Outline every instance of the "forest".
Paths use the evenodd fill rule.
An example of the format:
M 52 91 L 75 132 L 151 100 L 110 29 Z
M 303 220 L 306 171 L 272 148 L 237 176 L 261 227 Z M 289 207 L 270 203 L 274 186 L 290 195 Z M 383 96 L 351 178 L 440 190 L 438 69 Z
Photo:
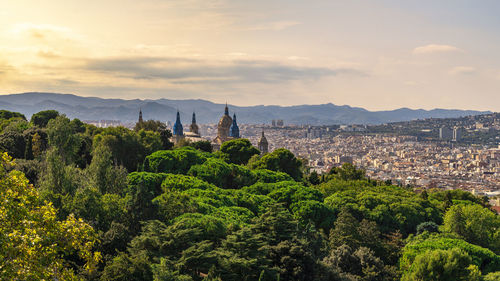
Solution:
M 171 133 L 162 122 L 151 120 L 137 123 L 133 130 L 122 127 L 98 128 L 75 119 L 71 120 L 54 110 L 40 111 L 27 120 L 22 114 L 3 110 L 0 114 L 0 148 L 2 152 L 0 171 L 0 280 L 183 280 L 274 280 L 342 280 L 346 281 L 397 280 L 500 280 L 500 217 L 490 209 L 487 199 L 461 190 L 416 190 L 366 178 L 363 170 L 349 164 L 332 168 L 328 173 L 320 174 L 309 170 L 305 161 L 282 148 L 263 155 L 246 138 L 226 141 L 218 151 L 213 151 L 209 141 L 171 143 Z

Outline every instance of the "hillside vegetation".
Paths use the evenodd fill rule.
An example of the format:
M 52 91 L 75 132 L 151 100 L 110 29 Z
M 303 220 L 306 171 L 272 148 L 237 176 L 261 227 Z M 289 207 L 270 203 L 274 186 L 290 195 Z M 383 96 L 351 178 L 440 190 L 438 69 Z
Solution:
M 278 149 L 262 156 L 246 139 L 226 141 L 220 151 L 210 152 L 206 145 L 186 142 L 184 147 L 174 147 L 168 140 L 170 132 L 160 125 L 130 130 L 121 127 L 104 129 L 84 124 L 76 119 L 71 120 L 55 111 L 38 112 L 28 121 L 21 114 L 3 113 L 1 121 L 0 147 L 4 153 L 0 164 L 0 280 L 13 280 L 281 280 L 500 280 L 500 217 L 490 210 L 486 200 L 463 191 L 428 191 L 417 193 L 407 188 L 389 185 L 365 177 L 364 171 L 348 164 L 321 175 L 311 171 L 287 149 Z

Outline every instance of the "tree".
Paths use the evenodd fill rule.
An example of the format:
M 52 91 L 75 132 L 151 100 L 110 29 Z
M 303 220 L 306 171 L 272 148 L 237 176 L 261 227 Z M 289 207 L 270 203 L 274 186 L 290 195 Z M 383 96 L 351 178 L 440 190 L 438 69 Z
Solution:
M 483 273 L 487 273 L 497 271 L 500 266 L 500 257 L 490 250 L 477 245 L 471 244 L 461 239 L 453 238 L 449 238 L 442 234 L 432 233 L 434 234 L 424 233 L 424 234 L 411 238 L 403 249 L 399 264 L 401 271 L 407 272 L 417 257 L 431 251 L 438 250 L 450 250 L 457 248 L 467 253 L 471 259 L 471 263 L 479 268 Z
M 59 112 L 58 112 L 54 110 L 44 110 L 46 111 L 41 111 L 32 115 L 30 122 L 37 126 L 41 128 L 45 128 L 50 120 L 55 119 L 58 115 L 59 117 Z
M 317 172 L 316 171 L 312 171 L 309 175 L 307 179 L 308 182 L 313 185 L 318 185 L 321 181 L 319 176 Z
M 277 172 L 269 170 L 263 169 L 255 169 L 257 170 L 252 170 L 252 172 L 255 176 L 258 182 L 269 183 L 273 183 L 285 181 L 293 181 L 293 180 L 288 174 L 281 172 Z
M 471 280 L 471 271 L 468 269 L 471 263 L 471 258 L 467 253 L 459 249 L 455 248 L 456 249 L 444 250 L 435 250 L 426 252 L 416 257 L 412 265 L 408 271 L 404 272 L 402 280 L 405 281 L 430 281 L 439 280 L 446 281 Z
M 156 172 L 180 174 L 186 174 L 192 166 L 204 163 L 210 154 L 202 152 L 191 147 L 183 147 L 178 149 L 170 150 L 163 150 L 157 151 L 146 157 L 144 161 L 144 170 L 151 172 Z
M 114 165 L 112 159 L 112 151 L 107 145 L 100 143 L 92 152 L 92 161 L 86 170 L 90 185 L 97 187 L 102 194 L 109 193 L 114 193 L 119 194 L 123 192 L 127 183 L 126 175 L 127 176 L 126 168 Z
M 421 234 L 425 231 L 430 232 L 438 232 L 438 226 L 436 223 L 432 222 L 422 222 L 424 223 L 420 223 L 417 227 L 417 235 L 420 234 Z
M 295 180 L 300 180 L 302 177 L 302 173 L 301 168 L 303 163 L 292 154 L 288 149 L 281 148 L 265 155 L 261 158 L 255 162 L 249 163 L 250 168 L 255 169 L 266 169 L 280 172 L 284 172 L 288 174 Z
M 40 183 L 41 194 L 43 198 L 48 199 L 58 208 L 62 207 L 63 202 L 61 201 L 63 197 L 73 195 L 76 190 L 81 186 L 83 186 L 83 176 L 82 171 L 70 165 L 66 165 L 61 157 L 54 148 L 48 150 L 45 157 L 45 170 L 42 176 Z
M 349 163 L 345 163 L 340 167 L 333 167 L 329 172 L 329 174 L 340 179 L 345 181 L 350 180 L 361 180 L 365 178 L 365 171 L 361 169 L 357 169 L 353 164 Z
M 80 136 L 76 133 L 75 129 L 68 118 L 67 119 L 64 115 L 60 115 L 49 121 L 47 125 L 47 130 L 48 140 L 49 144 L 63 160 L 65 164 L 73 163 L 76 158 L 79 149 L 81 144 L 81 140 Z
M 229 163 L 232 163 L 240 165 L 242 164 L 246 164 L 250 158 L 254 155 L 258 155 L 260 153 L 258 149 L 253 146 L 248 139 L 235 139 L 224 142 L 221 146 L 220 151 L 225 159 L 226 157 Z
M 342 280 L 393 280 L 395 279 L 393 275 L 384 264 L 382 260 L 375 255 L 373 251 L 365 247 L 361 247 L 355 250 L 347 245 L 341 245 L 341 246 L 332 250 L 328 256 L 323 259 L 323 262 L 330 270 L 339 274 Z
M 22 114 L 17 112 L 13 112 L 5 110 L 0 110 L 0 119 L 3 119 L 7 120 L 13 118 L 19 118 L 25 120 L 26 120 L 26 117 Z
M 164 122 L 154 120 L 149 120 L 141 122 L 137 122 L 134 128 L 134 131 L 138 132 L 142 130 L 147 131 L 157 132 L 159 134 L 161 143 L 162 143 L 162 149 L 163 149 L 167 150 L 173 148 L 173 143 L 169 140 L 171 139 L 172 135 L 171 131 L 167 129 L 167 128 Z
M 100 259 L 100 252 L 91 252 L 96 242 L 96 235 L 92 228 L 81 220 L 70 216 L 65 220 L 59 222 L 56 217 L 56 209 L 40 200 L 36 189 L 30 185 L 22 173 L 18 171 L 6 172 L 14 164 L 8 155 L 4 153 L 1 160 L 0 169 L 0 197 L 3 201 L 0 205 L 0 241 L 0 279 L 5 280 L 80 280 L 65 257 L 69 255 L 75 255 L 81 259 L 84 264 L 80 264 L 82 272 L 90 273 L 95 270 L 97 263 Z
M 38 158 L 42 156 L 42 152 L 45 151 L 45 150 L 47 146 L 47 140 L 42 137 L 42 133 L 37 132 L 33 134 L 31 143 L 32 145 L 32 151 L 34 158 Z M 45 136 L 46 138 L 46 133 Z
M 467 205 L 459 204 L 451 207 L 446 213 L 444 217 L 444 230 L 448 232 L 452 232 L 457 234 L 464 238 L 468 242 L 489 248 L 498 253 L 500 253 L 500 217 L 492 212 L 492 211 L 476 204 L 471 204 Z
M 189 145 L 197 149 L 206 152 L 211 153 L 213 152 L 213 148 L 211 142 L 209 141 L 198 141 L 194 142 L 191 142 Z
M 110 127 L 105 129 L 101 132 L 94 136 L 93 145 L 95 147 L 102 143 L 110 147 L 112 151 L 114 164 L 118 166 L 124 166 L 129 172 L 136 171 L 147 155 L 153 152 L 147 150 L 139 135 L 133 131 L 123 127 Z
M 297 220 L 305 225 L 310 222 L 313 222 L 317 229 L 322 229 L 328 231 L 333 227 L 333 223 L 335 220 L 335 216 L 332 211 L 324 204 L 320 202 L 313 200 L 306 200 L 293 203 L 290 207 L 294 215 Z
M 252 185 L 255 181 L 255 177 L 248 168 L 233 164 L 228 164 L 220 159 L 210 158 L 202 164 L 192 166 L 188 172 L 189 175 L 196 177 L 222 188 L 240 188 L 244 186 Z
M 10 155 L 15 158 L 24 158 L 26 148 L 26 144 L 24 136 L 22 132 L 10 131 L 5 131 L 0 136 L 0 151 L 6 152 Z

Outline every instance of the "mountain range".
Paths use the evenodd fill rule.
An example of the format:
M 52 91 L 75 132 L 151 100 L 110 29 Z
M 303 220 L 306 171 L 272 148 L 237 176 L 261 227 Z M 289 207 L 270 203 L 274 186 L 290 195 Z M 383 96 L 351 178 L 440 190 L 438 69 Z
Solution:
M 21 112 L 28 118 L 34 113 L 44 110 L 53 109 L 65 114 L 70 118 L 78 118 L 82 120 L 119 120 L 123 122 L 136 122 L 140 108 L 145 120 L 151 119 L 174 122 L 177 110 L 180 111 L 182 122 L 186 124 L 191 122 L 192 111 L 196 113 L 198 123 L 216 123 L 224 111 L 224 104 L 219 104 L 200 99 L 175 100 L 169 99 L 135 99 L 131 100 L 119 99 L 107 99 L 95 97 L 84 97 L 71 94 L 65 94 L 34 92 L 11 94 L 0 95 L 0 109 Z M 254 124 L 270 123 L 274 119 L 282 119 L 287 124 L 303 124 L 318 125 L 341 124 L 378 124 L 428 118 L 452 118 L 472 115 L 489 114 L 489 111 L 437 109 L 429 110 L 403 108 L 385 111 L 369 111 L 362 108 L 344 105 L 340 106 L 330 103 L 317 105 L 277 106 L 273 105 L 243 106 L 228 105 L 230 114 L 236 113 L 238 122 Z

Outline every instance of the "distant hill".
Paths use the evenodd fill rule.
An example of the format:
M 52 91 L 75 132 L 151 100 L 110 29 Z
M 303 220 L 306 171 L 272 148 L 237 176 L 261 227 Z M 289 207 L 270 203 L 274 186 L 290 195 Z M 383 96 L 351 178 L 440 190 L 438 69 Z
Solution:
M 68 94 L 45 93 L 32 92 L 16 94 L 0 95 L 0 109 L 20 112 L 29 118 L 32 114 L 42 110 L 53 109 L 65 114 L 71 118 L 78 118 L 82 120 L 120 120 L 124 122 L 132 122 L 137 120 L 139 108 L 143 111 L 144 119 L 153 119 L 165 121 L 174 121 L 177 108 L 181 113 L 183 123 L 190 123 L 192 111 L 196 111 L 198 123 L 215 123 L 220 117 L 224 109 L 224 105 L 200 99 L 179 100 L 161 99 L 153 100 L 149 99 L 141 100 L 106 99 L 94 97 L 84 97 Z M 252 106 L 244 107 L 229 105 L 230 114 L 236 113 L 239 123 L 269 123 L 274 119 L 283 119 L 286 124 L 306 124 L 315 125 L 338 124 L 377 124 L 404 121 L 427 118 L 449 118 L 492 113 L 488 111 L 456 110 L 438 109 L 428 110 L 403 108 L 389 111 L 369 111 L 362 108 L 346 106 L 340 106 L 329 103 L 318 105 L 279 106 Z

